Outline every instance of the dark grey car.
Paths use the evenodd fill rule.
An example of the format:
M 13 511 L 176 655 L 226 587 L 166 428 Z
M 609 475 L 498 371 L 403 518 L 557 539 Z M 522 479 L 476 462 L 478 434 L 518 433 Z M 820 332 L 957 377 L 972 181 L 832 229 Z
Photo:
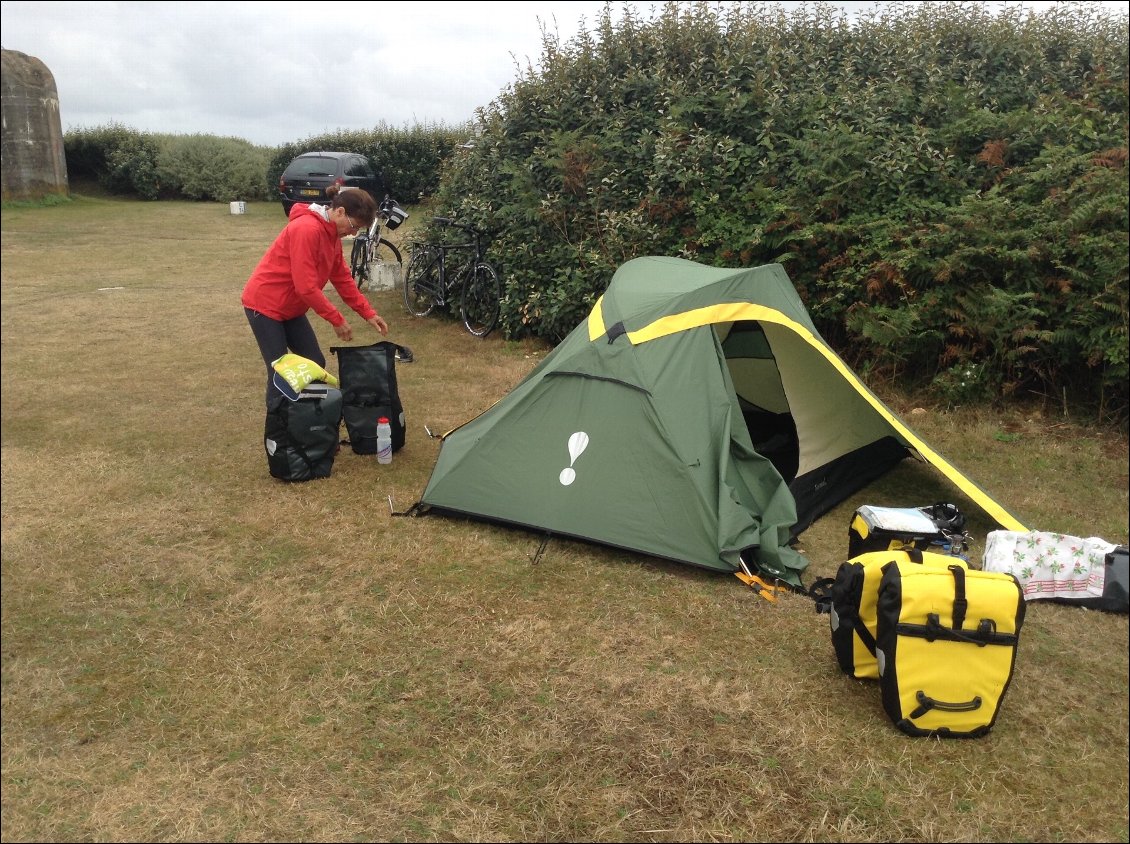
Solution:
M 344 187 L 362 188 L 370 193 L 379 206 L 385 192 L 383 181 L 377 173 L 368 158 L 357 153 L 319 151 L 305 153 L 293 159 L 280 176 L 279 185 L 280 198 L 284 212 L 287 216 L 295 203 L 326 203 L 325 190 L 334 184 Z

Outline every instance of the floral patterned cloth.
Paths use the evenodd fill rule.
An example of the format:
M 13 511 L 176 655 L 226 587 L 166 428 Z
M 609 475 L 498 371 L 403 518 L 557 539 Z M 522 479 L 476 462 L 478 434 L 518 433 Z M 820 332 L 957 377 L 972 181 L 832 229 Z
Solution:
M 1103 595 L 1106 571 L 1105 556 L 1117 546 L 1099 538 L 1084 538 L 1049 532 L 1020 532 L 999 530 L 988 533 L 983 559 L 982 570 L 1011 573 L 1019 580 L 1026 600 L 1061 598 L 1072 599 L 1098 598 Z

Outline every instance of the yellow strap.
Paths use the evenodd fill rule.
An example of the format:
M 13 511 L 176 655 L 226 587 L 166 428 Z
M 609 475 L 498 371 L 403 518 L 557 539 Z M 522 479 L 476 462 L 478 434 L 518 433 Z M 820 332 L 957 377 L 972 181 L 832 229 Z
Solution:
M 758 595 L 771 603 L 776 603 L 778 599 L 777 594 L 779 587 L 767 583 L 759 577 L 755 575 L 748 575 L 743 572 L 735 572 L 735 576 L 749 587 Z

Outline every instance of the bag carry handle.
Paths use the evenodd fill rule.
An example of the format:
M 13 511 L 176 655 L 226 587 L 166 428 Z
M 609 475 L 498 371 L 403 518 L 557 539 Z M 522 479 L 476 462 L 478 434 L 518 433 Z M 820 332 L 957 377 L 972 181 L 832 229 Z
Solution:
M 414 362 L 414 354 L 410 348 L 396 343 L 392 341 L 379 341 L 368 346 L 334 346 L 330 348 L 331 354 L 338 355 L 338 352 L 343 351 L 367 349 L 387 343 L 393 347 L 395 360 L 402 363 L 409 363 Z
M 952 565 L 947 567 L 953 575 L 955 583 L 952 617 L 954 630 L 960 631 L 962 629 L 968 608 L 968 601 L 966 595 L 965 570 L 962 566 Z
M 910 713 L 910 719 L 918 719 L 930 711 L 935 709 L 948 712 L 964 712 L 978 710 L 983 702 L 980 696 L 975 696 L 972 700 L 965 702 L 951 702 L 941 701 L 926 695 L 924 691 L 920 690 L 915 693 L 920 706 Z

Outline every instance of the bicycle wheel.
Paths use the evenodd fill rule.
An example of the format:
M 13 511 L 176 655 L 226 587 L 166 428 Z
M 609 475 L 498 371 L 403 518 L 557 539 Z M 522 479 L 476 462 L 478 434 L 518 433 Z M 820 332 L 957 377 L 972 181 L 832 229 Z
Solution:
M 355 241 L 351 261 L 351 270 L 360 289 L 387 289 L 398 286 L 401 282 L 403 265 L 401 254 L 396 246 L 384 238 L 380 238 L 374 247 L 372 241 L 366 238 Z M 395 278 L 390 284 L 381 271 L 382 266 L 395 266 Z
M 439 251 L 429 246 L 422 246 L 414 249 L 405 274 L 403 292 L 405 304 L 409 312 L 419 317 L 427 316 L 434 307 L 440 290 L 439 265 Z
M 350 271 L 359 289 L 364 289 L 370 278 L 371 251 L 369 247 L 370 242 L 367 236 L 357 236 L 353 242 L 350 261 Z
M 380 238 L 372 260 L 387 263 L 403 264 L 402 257 L 398 248 L 392 243 L 384 238 Z
M 480 337 L 486 336 L 496 325 L 500 313 L 501 286 L 497 273 L 489 264 L 479 262 L 465 278 L 461 294 L 460 311 L 465 326 L 472 335 Z

